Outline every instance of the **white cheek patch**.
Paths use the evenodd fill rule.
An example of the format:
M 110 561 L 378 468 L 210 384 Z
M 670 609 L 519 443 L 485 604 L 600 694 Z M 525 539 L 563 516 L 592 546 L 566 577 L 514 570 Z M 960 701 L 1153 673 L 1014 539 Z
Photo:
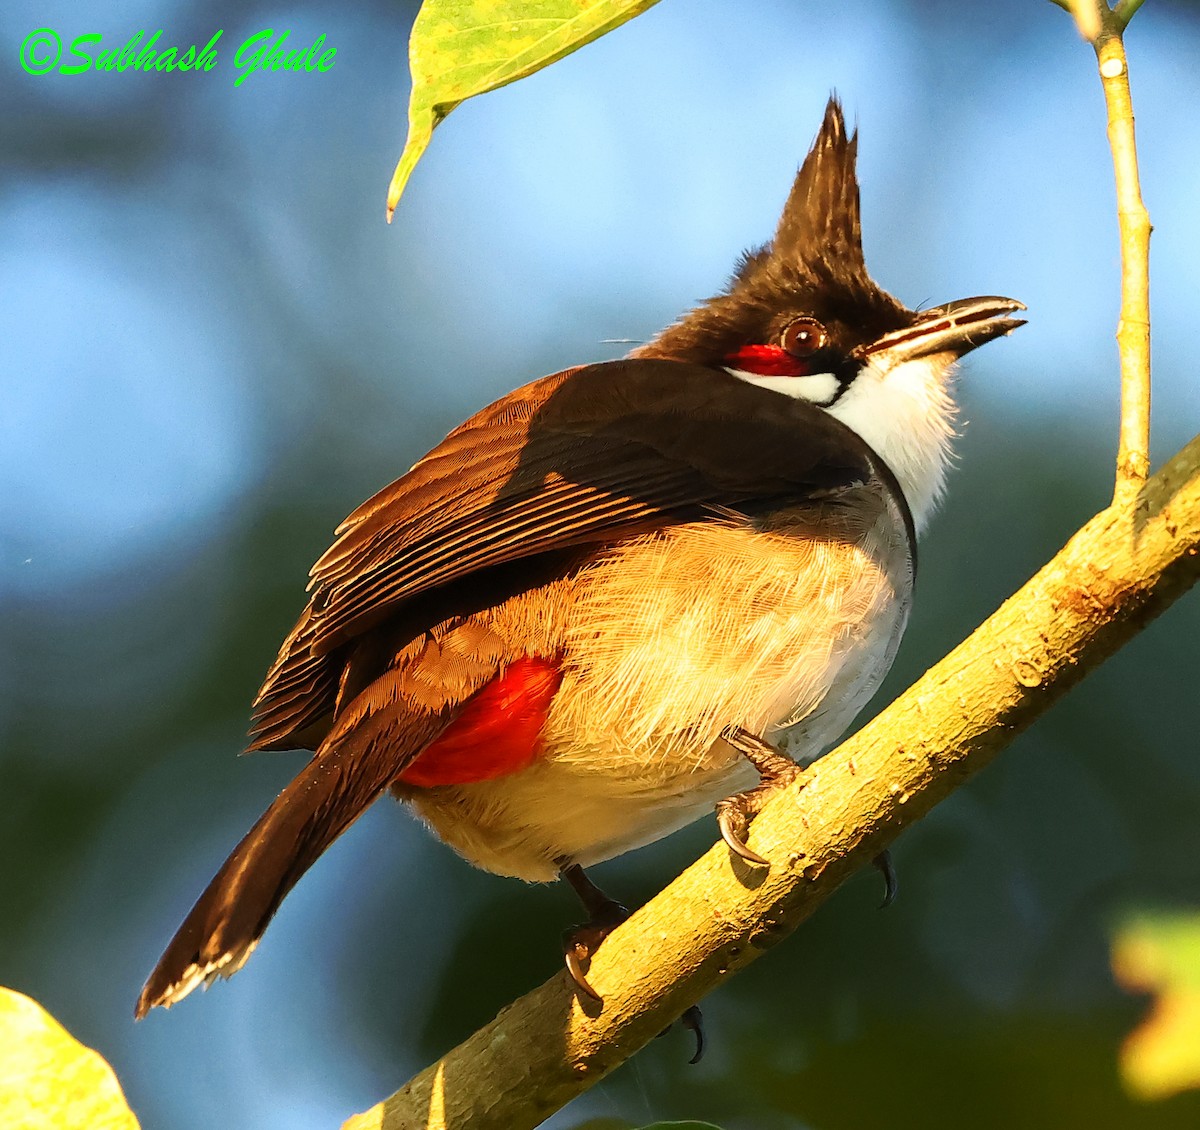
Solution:
M 737 378 L 759 387 L 798 399 L 802 399 L 824 406 L 833 402 L 840 389 L 840 382 L 833 373 L 819 373 L 800 376 L 776 376 L 764 375 L 726 366 L 726 371 Z
M 861 369 L 844 389 L 832 372 L 793 377 L 764 375 L 730 366 L 725 368 L 732 376 L 759 387 L 817 405 L 856 432 L 895 474 L 912 512 L 917 531 L 922 532 L 941 495 L 955 429 L 956 406 L 948 386 L 956 358 L 949 352 L 891 364 L 878 357 Z

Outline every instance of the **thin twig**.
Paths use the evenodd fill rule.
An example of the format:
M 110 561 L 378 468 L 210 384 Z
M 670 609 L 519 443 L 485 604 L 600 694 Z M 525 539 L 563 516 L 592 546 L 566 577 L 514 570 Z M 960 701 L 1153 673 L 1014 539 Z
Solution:
M 1123 30 L 1128 24 L 1130 20 L 1142 5 L 1145 0 L 1119 0 L 1114 9 L 1114 15 Z
M 1128 509 L 1135 507 L 1149 472 L 1149 445 L 1151 389 L 1149 289 L 1149 244 L 1152 227 L 1141 195 L 1127 59 L 1123 41 L 1123 31 L 1144 0 L 1122 0 L 1111 10 L 1105 0 L 1067 0 L 1081 33 L 1095 49 L 1107 110 L 1108 136 L 1114 164 L 1121 254 L 1121 308 L 1117 334 L 1121 379 L 1121 417 L 1114 500 Z
M 1132 506 L 1148 475 L 1151 389 L 1149 283 L 1149 251 L 1151 223 L 1141 195 L 1127 60 L 1120 32 L 1100 37 L 1096 49 L 1108 116 L 1108 133 L 1115 173 L 1122 264 L 1121 309 L 1117 338 L 1120 358 L 1122 398 L 1120 439 L 1114 500 Z

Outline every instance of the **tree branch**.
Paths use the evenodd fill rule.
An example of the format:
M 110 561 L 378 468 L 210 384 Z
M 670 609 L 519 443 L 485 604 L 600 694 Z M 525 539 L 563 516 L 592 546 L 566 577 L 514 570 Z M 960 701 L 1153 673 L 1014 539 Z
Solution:
M 985 764 L 1019 732 L 1192 585 L 1200 575 L 1200 443 L 1198 436 L 1143 486 L 1134 515 L 1116 503 L 1090 520 L 1046 566 L 965 641 L 860 732 L 811 767 L 803 777 L 771 802 L 751 827 L 753 847 L 772 861 L 770 872 L 745 866 L 720 843 L 614 932 L 593 961 L 588 978 L 605 999 L 602 1009 L 580 1000 L 562 973 L 522 998 L 383 1103 L 345 1122 L 344 1130 L 520 1130 L 536 1125 L 621 1063 L 717 985 L 789 933 L 857 869 Z

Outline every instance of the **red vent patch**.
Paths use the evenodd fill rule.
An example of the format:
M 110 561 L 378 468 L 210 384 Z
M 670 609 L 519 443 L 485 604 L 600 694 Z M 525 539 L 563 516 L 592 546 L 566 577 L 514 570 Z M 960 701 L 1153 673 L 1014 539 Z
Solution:
M 467 701 L 454 721 L 399 774 L 399 781 L 418 787 L 460 784 L 488 780 L 519 771 L 533 762 L 540 752 L 541 734 L 553 699 L 563 677 L 557 662 L 539 657 L 523 657 L 511 663 L 501 676 L 489 682 Z

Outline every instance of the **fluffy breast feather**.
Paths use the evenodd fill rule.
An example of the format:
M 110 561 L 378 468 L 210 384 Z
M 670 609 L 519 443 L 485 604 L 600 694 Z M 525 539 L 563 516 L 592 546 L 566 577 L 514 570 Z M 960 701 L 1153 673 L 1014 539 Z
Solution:
M 719 738 L 733 724 L 785 743 L 794 756 L 814 757 L 838 737 L 887 673 L 907 617 L 913 569 L 902 515 L 878 487 L 855 489 L 757 521 L 740 518 L 683 525 L 632 539 L 604 553 L 576 577 L 554 613 L 563 633 L 562 683 L 546 721 L 543 758 L 522 772 L 487 782 L 425 791 L 409 798 L 438 834 L 469 859 L 486 869 L 534 880 L 551 879 L 562 861 L 588 865 L 652 841 L 697 818 L 723 796 L 755 783 L 749 764 Z
M 768 736 L 810 715 L 825 699 L 840 690 L 838 673 L 850 654 L 875 653 L 874 635 L 892 637 L 907 612 L 912 571 L 901 532 L 877 494 L 860 489 L 826 502 L 776 514 L 765 524 L 738 520 L 689 524 L 632 540 L 599 559 L 581 578 L 575 594 L 568 639 L 566 680 L 549 718 L 547 740 L 556 749 L 602 748 L 643 762 L 648 745 L 663 759 L 698 759 L 725 727 L 734 724 Z

